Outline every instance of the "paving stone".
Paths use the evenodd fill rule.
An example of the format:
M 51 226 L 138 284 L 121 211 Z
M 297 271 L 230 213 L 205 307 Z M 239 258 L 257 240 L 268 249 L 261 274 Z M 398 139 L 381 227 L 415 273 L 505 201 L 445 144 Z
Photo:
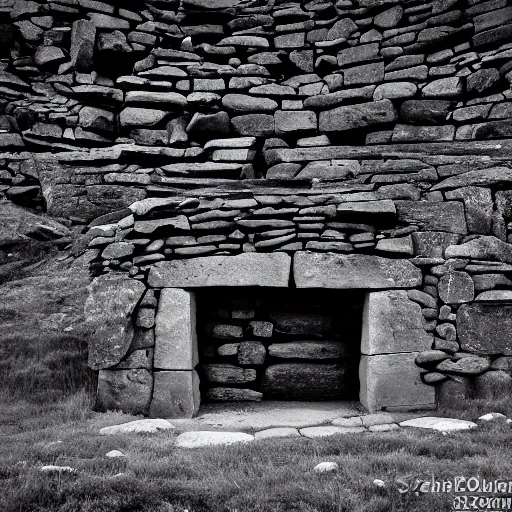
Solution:
M 333 435 L 344 434 L 355 434 L 364 432 L 367 430 L 363 427 L 349 427 L 327 426 L 320 426 L 318 427 L 308 427 L 300 429 L 300 434 L 305 437 L 312 438 L 325 437 Z
M 369 431 L 372 432 L 388 432 L 398 430 L 401 428 L 395 423 L 391 423 L 389 424 L 373 425 L 369 427 Z
M 179 448 L 198 448 L 212 446 L 227 445 L 250 442 L 254 440 L 254 436 L 249 434 L 238 432 L 226 432 L 204 431 L 191 431 L 179 435 L 176 440 L 176 446 Z
M 456 419 L 435 417 L 422 417 L 405 421 L 400 423 L 400 427 L 408 427 L 430 429 L 446 432 L 472 429 L 477 427 L 476 423 L 469 421 Z
M 353 416 L 355 417 L 351 417 L 345 418 L 345 417 L 333 419 L 331 423 L 336 426 L 347 427 L 359 427 L 363 426 L 362 419 L 362 417 L 358 416 Z
M 254 434 L 255 440 L 259 440 L 272 438 L 291 437 L 295 437 L 300 436 L 299 432 L 296 428 L 286 427 L 281 427 L 279 428 L 273 428 L 260 431 Z

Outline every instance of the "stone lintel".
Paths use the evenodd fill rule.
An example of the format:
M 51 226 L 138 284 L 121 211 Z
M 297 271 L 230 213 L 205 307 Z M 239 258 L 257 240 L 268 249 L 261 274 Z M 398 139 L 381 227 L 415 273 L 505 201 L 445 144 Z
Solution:
M 248 287 L 255 286 L 264 287 L 288 287 L 291 268 L 291 257 L 284 253 L 244 253 L 233 256 L 213 256 L 160 262 L 153 265 L 149 273 L 148 282 L 151 287 L 162 288 L 187 288 L 225 286 Z
M 293 267 L 294 277 L 297 288 L 363 289 L 378 289 L 411 288 L 422 285 L 422 274 L 420 270 L 407 260 L 391 259 L 376 256 L 359 254 L 355 255 L 349 255 L 330 253 L 318 253 L 303 251 L 294 254 Z

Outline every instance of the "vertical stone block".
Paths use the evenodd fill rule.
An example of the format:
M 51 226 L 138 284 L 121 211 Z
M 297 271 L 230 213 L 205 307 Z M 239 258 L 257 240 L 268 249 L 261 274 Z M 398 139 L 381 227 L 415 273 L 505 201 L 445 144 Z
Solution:
M 180 289 L 167 288 L 162 290 L 155 322 L 155 344 L 154 365 L 155 369 L 174 370 L 193 370 L 199 361 L 198 356 L 196 325 L 196 308 L 195 297 L 193 293 Z
M 382 410 L 407 410 L 430 409 L 435 408 L 435 387 L 424 384 L 421 379 L 421 370 L 415 363 L 418 352 L 368 356 L 362 354 L 359 368 L 360 388 L 360 403 L 371 412 Z
M 196 370 L 190 371 L 168 371 L 156 372 L 154 375 L 154 383 L 153 396 L 150 408 L 150 417 L 169 418 L 191 418 L 198 412 L 200 403 L 199 378 Z
M 401 290 L 389 290 L 391 291 L 374 292 L 368 293 L 366 297 L 363 312 L 363 320 L 361 346 L 361 353 L 367 355 L 399 353 L 404 352 L 414 352 L 428 350 L 432 347 L 433 337 L 424 330 L 422 316 L 421 307 L 409 299 L 406 292 Z
M 90 71 L 93 66 L 95 42 L 96 38 L 96 28 L 93 22 L 86 20 L 76 20 L 72 26 L 71 40 L 70 57 L 72 62 L 75 66 L 77 71 L 83 72 Z

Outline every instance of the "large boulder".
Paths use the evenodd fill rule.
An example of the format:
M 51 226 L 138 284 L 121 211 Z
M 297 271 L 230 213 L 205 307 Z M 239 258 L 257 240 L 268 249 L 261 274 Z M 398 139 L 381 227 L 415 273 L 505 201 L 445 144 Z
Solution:
M 112 273 L 97 277 L 90 285 L 90 293 L 85 304 L 85 314 L 91 333 L 88 364 L 93 369 L 103 369 L 111 367 L 119 363 L 126 354 L 133 339 L 134 331 L 132 320 L 132 316 L 137 305 L 145 292 L 145 285 L 139 281 L 129 278 L 124 275 Z

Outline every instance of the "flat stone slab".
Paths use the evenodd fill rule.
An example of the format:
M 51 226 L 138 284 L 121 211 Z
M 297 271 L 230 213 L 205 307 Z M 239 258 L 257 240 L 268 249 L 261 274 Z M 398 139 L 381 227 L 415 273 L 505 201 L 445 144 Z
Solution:
M 404 288 L 412 288 L 421 285 L 422 279 L 421 271 L 407 260 L 391 259 L 376 256 L 359 254 L 355 255 L 346 255 L 330 253 L 318 253 L 301 251 L 294 254 L 294 277 L 297 288 L 361 289 Z
M 164 419 L 144 419 L 101 428 L 99 432 L 102 435 L 116 435 L 121 434 L 144 433 L 156 433 L 160 431 L 174 429 L 175 427 L 172 423 Z
M 150 270 L 148 282 L 151 287 L 162 288 L 192 288 L 199 287 L 228 286 L 288 287 L 291 265 L 291 257 L 283 253 L 245 253 L 234 256 L 215 256 L 157 262 Z
M 355 417 L 344 418 L 346 417 L 338 418 L 334 419 L 331 423 L 336 426 L 347 427 L 359 427 L 363 426 L 362 418 L 359 416 L 353 416 Z
M 369 431 L 372 432 L 387 432 L 395 430 L 399 430 L 401 428 L 395 423 L 387 423 L 389 424 L 385 424 L 373 425 L 369 427 Z
M 363 427 L 350 427 L 328 426 L 320 426 L 318 427 L 310 427 L 304 428 L 300 430 L 300 434 L 306 437 L 311 438 L 323 437 L 340 434 L 344 434 L 361 433 L 367 430 Z
M 250 442 L 254 440 L 254 436 L 252 435 L 240 432 L 225 432 L 203 431 L 186 432 L 178 436 L 176 440 L 176 446 L 183 448 L 197 448 L 209 446 L 228 445 L 238 443 Z
M 273 428 L 260 431 L 255 433 L 255 439 L 258 440 L 272 438 L 300 436 L 299 432 L 297 429 L 289 427 L 279 427 L 277 428 Z
M 235 430 L 262 430 L 277 427 L 289 427 L 300 428 L 325 424 L 337 418 L 358 416 L 359 412 L 357 408 L 357 402 L 341 402 L 337 401 L 327 402 L 264 401 L 247 404 L 206 404 L 202 405 L 196 418 L 197 422 L 204 425 L 213 425 L 219 428 L 231 428 Z
M 421 417 L 401 422 L 400 427 L 409 427 L 431 429 L 445 432 L 448 431 L 469 430 L 477 427 L 476 423 L 469 421 L 449 418 L 429 417 Z

